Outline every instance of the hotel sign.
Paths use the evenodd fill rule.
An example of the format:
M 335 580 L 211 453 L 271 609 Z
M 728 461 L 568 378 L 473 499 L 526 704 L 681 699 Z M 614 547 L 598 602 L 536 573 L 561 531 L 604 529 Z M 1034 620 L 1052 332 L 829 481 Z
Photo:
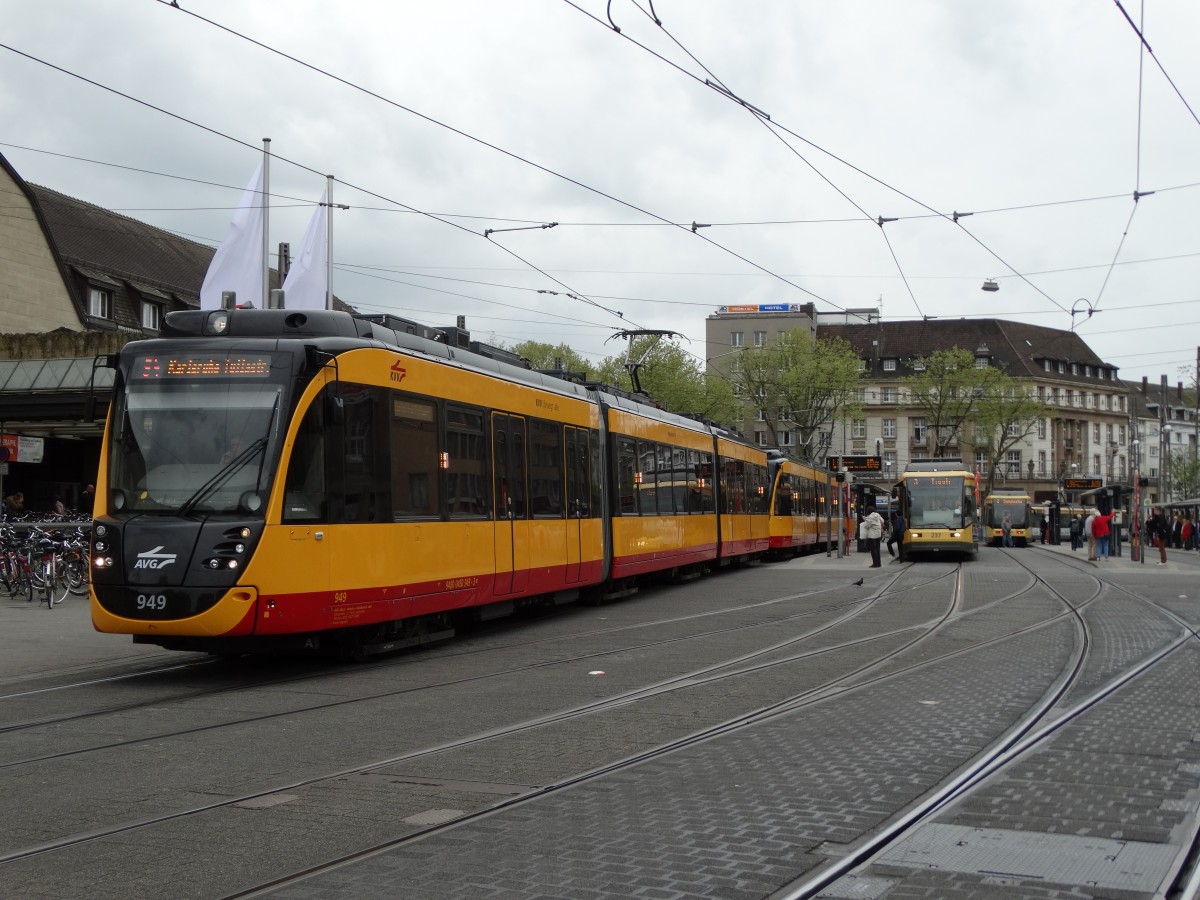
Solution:
M 738 305 L 720 306 L 717 314 L 771 313 L 779 313 L 800 312 L 800 304 L 754 304 L 750 305 Z

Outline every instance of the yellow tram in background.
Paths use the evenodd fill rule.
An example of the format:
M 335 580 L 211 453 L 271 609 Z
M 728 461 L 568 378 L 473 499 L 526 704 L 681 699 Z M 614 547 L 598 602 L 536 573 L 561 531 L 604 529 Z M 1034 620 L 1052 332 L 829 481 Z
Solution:
M 976 534 L 977 516 L 977 475 L 965 467 L 960 458 L 912 460 L 892 490 L 896 502 L 907 523 L 904 540 L 906 557 L 913 558 L 950 553 L 968 557 L 977 554 L 979 543 Z
M 1032 499 L 1027 492 L 1017 489 L 998 489 L 991 492 L 984 500 L 981 517 L 982 521 L 984 542 L 990 546 L 1001 546 L 1003 542 L 1002 527 L 1005 515 L 1009 516 L 1011 539 L 1016 546 L 1025 547 L 1029 542 L 1033 520 Z

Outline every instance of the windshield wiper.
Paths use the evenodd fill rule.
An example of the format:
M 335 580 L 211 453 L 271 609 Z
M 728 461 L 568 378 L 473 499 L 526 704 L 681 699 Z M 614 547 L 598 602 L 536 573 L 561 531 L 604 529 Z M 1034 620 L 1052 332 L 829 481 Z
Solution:
M 256 455 L 264 449 L 267 443 L 267 437 L 260 437 L 248 446 L 219 470 L 179 507 L 179 515 L 188 515 L 199 503 L 217 490 L 234 474 L 242 468 Z

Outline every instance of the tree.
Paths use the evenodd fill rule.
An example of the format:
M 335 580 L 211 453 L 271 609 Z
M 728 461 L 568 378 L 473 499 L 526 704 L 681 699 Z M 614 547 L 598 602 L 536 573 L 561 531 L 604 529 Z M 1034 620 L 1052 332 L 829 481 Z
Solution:
M 988 492 L 994 488 L 996 476 L 1008 452 L 1030 436 L 1037 429 L 1038 423 L 1052 413 L 1046 404 L 1038 399 L 1032 384 L 1015 380 L 1001 371 L 990 368 L 978 371 L 983 378 L 980 391 L 974 393 L 975 404 L 972 414 L 974 429 L 974 449 L 983 452 L 988 463 Z M 1015 477 L 1022 477 L 1018 471 Z
M 1200 496 L 1200 461 L 1194 453 L 1186 449 L 1180 452 L 1168 452 L 1163 461 L 1172 498 L 1189 499 Z
M 831 434 L 835 422 L 859 414 L 859 389 L 862 379 L 861 362 L 849 344 L 841 339 L 816 339 L 806 330 L 794 329 L 782 333 L 775 343 L 763 347 L 747 348 L 735 357 L 730 377 L 735 390 L 762 412 L 762 420 L 770 433 L 772 444 L 779 445 L 779 430 L 796 430 L 801 455 L 822 462 L 829 450 L 829 441 L 821 436 Z
M 925 414 L 929 430 L 933 437 L 933 458 L 948 457 L 950 446 L 959 440 L 964 424 L 970 419 L 975 408 L 977 392 L 985 392 L 992 374 L 1003 375 L 998 370 L 990 368 L 977 369 L 974 356 L 970 351 L 962 348 L 935 351 L 926 358 L 924 371 L 903 379 L 909 395 L 909 404 Z
M 512 352 L 528 360 L 534 370 L 554 370 L 560 368 L 567 372 L 589 372 L 594 366 L 564 343 L 557 345 L 532 341 L 524 341 L 511 348 Z
M 669 341 L 647 337 L 635 338 L 630 354 L 622 353 L 605 359 L 597 369 L 597 381 L 631 391 L 633 387 L 626 365 L 627 358 L 640 359 L 650 349 L 639 371 L 639 380 L 648 398 L 664 408 L 681 414 L 697 416 L 728 425 L 738 421 L 740 407 L 728 382 L 719 376 L 706 374 L 699 359 L 681 347 Z

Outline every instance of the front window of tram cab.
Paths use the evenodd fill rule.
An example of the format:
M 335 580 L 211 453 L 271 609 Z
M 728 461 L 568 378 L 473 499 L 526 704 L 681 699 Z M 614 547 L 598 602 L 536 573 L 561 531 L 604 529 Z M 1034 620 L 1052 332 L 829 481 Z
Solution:
M 190 383 L 130 385 L 115 413 L 116 430 L 112 436 L 110 489 L 111 508 L 115 513 L 220 514 L 261 514 L 265 506 L 280 421 L 281 385 L 269 383 Z

